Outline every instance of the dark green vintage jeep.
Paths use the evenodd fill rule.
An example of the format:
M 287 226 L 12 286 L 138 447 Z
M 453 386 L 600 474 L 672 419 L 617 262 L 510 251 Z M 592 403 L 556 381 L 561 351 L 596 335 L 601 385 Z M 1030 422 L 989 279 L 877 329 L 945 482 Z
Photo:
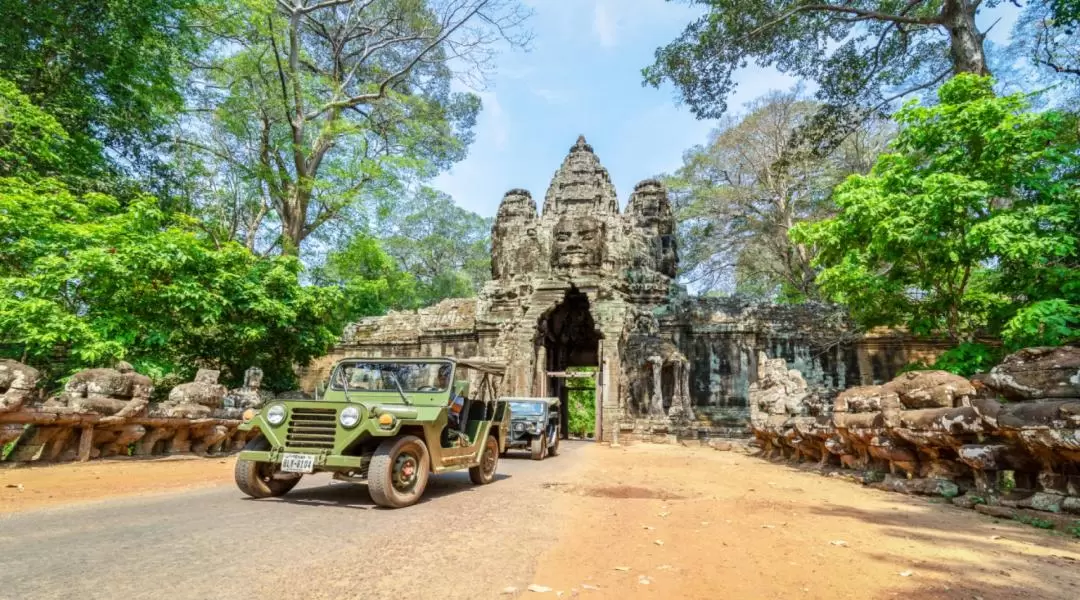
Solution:
M 541 460 L 549 456 L 555 456 L 558 451 L 561 419 L 560 408 L 560 399 L 555 397 L 536 398 L 532 397 L 501 398 L 509 405 L 511 414 L 510 437 L 507 449 L 528 449 L 533 460 Z

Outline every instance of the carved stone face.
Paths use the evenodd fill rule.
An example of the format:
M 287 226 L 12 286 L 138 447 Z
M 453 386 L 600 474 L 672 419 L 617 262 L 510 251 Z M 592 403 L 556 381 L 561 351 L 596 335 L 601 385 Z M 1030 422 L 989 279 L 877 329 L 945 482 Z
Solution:
M 602 262 L 604 238 L 603 223 L 594 217 L 588 215 L 575 217 L 564 216 L 559 220 L 554 229 L 554 238 L 552 249 L 551 262 L 553 266 L 567 268 L 574 268 L 599 266 Z

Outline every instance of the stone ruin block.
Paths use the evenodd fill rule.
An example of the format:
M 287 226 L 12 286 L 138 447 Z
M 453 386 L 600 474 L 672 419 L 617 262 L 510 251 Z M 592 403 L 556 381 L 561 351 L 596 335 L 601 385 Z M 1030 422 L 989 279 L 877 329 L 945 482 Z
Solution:
M 1021 350 L 1005 358 L 1002 363 L 994 367 L 984 381 L 986 385 L 1007 399 L 1017 401 L 1048 398 L 1063 398 L 1080 399 L 1080 348 L 1073 346 L 1061 347 L 1038 347 Z
M 40 374 L 37 370 L 27 365 L 8 359 L 0 359 L 0 413 L 17 411 L 29 400 L 34 398 Z
M 1080 507 L 1080 388 L 1073 386 L 1080 363 L 1080 347 L 1026 349 L 1009 356 L 987 376 L 972 381 L 941 371 L 915 371 L 903 374 L 883 385 L 856 387 L 838 394 L 830 415 L 811 420 L 805 416 L 809 399 L 804 387 L 784 372 L 783 361 L 759 357 L 759 382 L 752 387 L 751 428 L 770 456 L 777 453 L 791 460 L 818 460 L 820 465 L 890 473 L 878 487 L 910 493 L 952 496 L 970 491 L 973 497 L 956 500 L 965 507 L 987 502 L 1051 511 Z M 1001 488 L 1004 476 L 1014 488 L 1006 494 Z M 824 452 L 840 460 L 821 459 Z

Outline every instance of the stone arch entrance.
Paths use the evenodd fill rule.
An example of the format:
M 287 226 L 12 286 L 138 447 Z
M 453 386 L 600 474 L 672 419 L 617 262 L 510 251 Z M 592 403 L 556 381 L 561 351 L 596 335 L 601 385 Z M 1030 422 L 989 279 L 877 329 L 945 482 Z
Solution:
M 573 286 L 566 293 L 562 301 L 542 317 L 537 325 L 539 333 L 537 343 L 539 357 L 547 370 L 540 375 L 543 381 L 539 388 L 545 391 L 543 395 L 557 397 L 561 399 L 561 437 L 568 438 L 569 410 L 569 399 L 568 390 L 574 386 L 565 375 L 568 369 L 574 367 L 600 367 L 600 349 L 602 336 L 597 330 L 588 297 Z M 596 397 L 597 405 L 600 399 Z

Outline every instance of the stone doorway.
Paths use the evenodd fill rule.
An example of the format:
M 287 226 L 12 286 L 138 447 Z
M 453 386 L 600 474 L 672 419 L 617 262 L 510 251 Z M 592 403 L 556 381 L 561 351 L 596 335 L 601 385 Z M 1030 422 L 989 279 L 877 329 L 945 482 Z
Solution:
M 546 396 L 560 397 L 561 403 L 561 438 L 569 437 L 569 388 L 575 384 L 564 375 L 569 367 L 599 367 L 599 360 L 601 335 L 597 332 L 587 295 L 572 287 L 560 303 L 545 316 L 538 325 L 541 341 L 540 346 L 546 367 L 545 380 Z

